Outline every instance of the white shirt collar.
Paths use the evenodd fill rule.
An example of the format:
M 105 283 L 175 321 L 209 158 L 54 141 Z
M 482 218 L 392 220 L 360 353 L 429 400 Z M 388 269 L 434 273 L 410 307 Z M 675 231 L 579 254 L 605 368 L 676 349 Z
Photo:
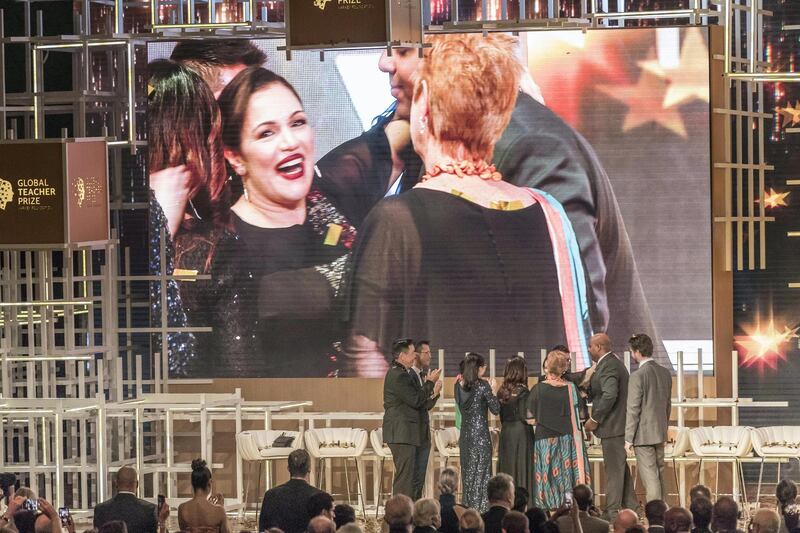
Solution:
M 129 491 L 118 491 L 117 494 L 128 494 L 136 496 L 137 495 L 133 492 Z
M 614 352 L 610 351 L 606 353 L 598 360 L 597 364 L 599 365 L 600 362 L 610 354 L 614 354 L 612 353 Z
M 653 359 L 652 357 L 648 357 L 650 358 L 646 358 L 639 363 L 639 367 L 641 367 L 645 364 L 654 360 Z
M 416 365 L 412 365 L 412 367 L 411 368 L 418 374 L 416 375 L 421 375 L 422 369 L 418 368 Z

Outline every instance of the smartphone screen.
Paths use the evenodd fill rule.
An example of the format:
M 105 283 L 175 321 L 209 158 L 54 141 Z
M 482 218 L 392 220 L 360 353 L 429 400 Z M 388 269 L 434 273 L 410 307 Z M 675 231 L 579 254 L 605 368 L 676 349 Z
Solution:
M 165 503 L 165 497 L 163 494 L 159 494 L 157 498 L 157 506 L 159 513 Z
M 70 515 L 68 507 L 60 507 L 58 510 L 59 518 L 60 516 L 61 523 L 64 527 L 68 525 L 68 519 Z

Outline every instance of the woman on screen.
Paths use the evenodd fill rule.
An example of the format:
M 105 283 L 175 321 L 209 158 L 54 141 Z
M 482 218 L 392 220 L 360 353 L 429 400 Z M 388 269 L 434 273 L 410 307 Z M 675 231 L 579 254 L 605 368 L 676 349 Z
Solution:
M 213 327 L 213 333 L 198 338 L 200 357 L 194 375 L 270 377 L 293 376 L 328 376 L 335 370 L 336 344 L 343 336 L 343 324 L 336 305 L 356 231 L 334 206 L 312 186 L 315 178 L 314 153 L 314 133 L 296 91 L 286 80 L 267 69 L 252 67 L 240 72 L 222 92 L 218 101 L 222 117 L 222 138 L 225 158 L 242 182 L 244 194 L 230 208 L 227 231 L 217 238 L 208 238 L 213 228 L 198 228 L 179 237 L 180 265 L 184 258 L 193 263 L 210 254 L 211 260 L 201 272 L 211 274 L 212 282 L 203 284 L 184 283 L 180 290 L 190 295 L 190 323 Z
M 526 351 L 567 338 L 571 349 L 584 353 L 588 326 L 583 273 L 573 231 L 560 205 L 543 192 L 510 184 L 489 164 L 495 144 L 508 123 L 517 97 L 521 68 L 514 55 L 515 39 L 506 35 L 461 34 L 436 37 L 418 73 L 412 102 L 410 123 L 413 144 L 427 171 L 419 184 L 405 194 L 378 203 L 359 230 L 359 240 L 355 254 L 351 306 L 351 331 L 346 349 L 355 373 L 364 376 L 381 376 L 387 364 L 383 354 L 391 340 L 407 332 L 433 339 L 449 353 L 460 354 L 478 349 L 494 348 L 505 353 Z M 455 367 L 458 357 L 449 357 L 449 365 Z

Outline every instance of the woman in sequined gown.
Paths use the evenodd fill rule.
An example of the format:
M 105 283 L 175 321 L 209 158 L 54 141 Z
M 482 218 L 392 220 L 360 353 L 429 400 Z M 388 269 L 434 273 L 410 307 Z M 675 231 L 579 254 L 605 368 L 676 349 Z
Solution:
M 485 358 L 478 353 L 469 353 L 466 358 L 462 378 L 455 386 L 455 399 L 461 413 L 461 426 L 459 442 L 462 480 L 463 503 L 466 507 L 476 509 L 482 513 L 488 510 L 488 504 L 486 488 L 491 475 L 492 445 L 488 423 L 488 411 L 496 415 L 500 413 L 500 404 L 492 389 L 492 385 L 483 378 L 486 368 Z

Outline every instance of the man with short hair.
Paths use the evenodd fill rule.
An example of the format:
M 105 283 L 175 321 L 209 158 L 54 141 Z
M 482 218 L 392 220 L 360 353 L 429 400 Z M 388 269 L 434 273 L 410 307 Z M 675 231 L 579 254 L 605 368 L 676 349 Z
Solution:
M 611 340 L 605 333 L 597 333 L 590 338 L 588 350 L 592 359 L 595 363 L 587 392 L 592 408 L 591 416 L 584 424 L 585 429 L 600 436 L 606 481 L 606 501 L 605 518 L 612 521 L 621 508 L 632 509 L 639 507 L 633 488 L 633 482 L 627 462 L 625 447 L 626 414 L 629 374 L 623 363 L 611 350 L 612 345 Z
M 388 526 L 390 533 L 411 533 L 413 520 L 413 515 L 414 505 L 410 498 L 404 494 L 397 494 L 386 500 L 384 508 L 384 520 Z
M 425 482 L 431 447 L 431 433 L 429 412 L 435 405 L 438 399 L 438 394 L 429 400 L 420 410 L 420 445 L 416 448 L 415 467 L 413 475 L 413 501 L 421 498 Z M 412 376 L 416 385 L 422 387 L 429 371 L 432 357 L 429 340 L 422 340 L 416 343 L 417 352 L 415 361 L 411 368 Z
M 511 510 L 503 518 L 501 523 L 502 533 L 530 533 L 528 519 L 523 513 Z
M 573 492 L 574 505 L 578 506 L 578 516 L 583 533 L 608 533 L 609 529 L 609 522 L 590 515 L 588 511 L 593 506 L 593 491 L 588 485 L 580 484 L 574 487 Z M 573 533 L 573 518 L 567 515 L 557 518 L 556 523 L 560 533 Z
M 309 521 L 307 528 L 305 528 L 306 533 L 336 533 L 335 523 L 330 519 L 324 516 L 316 516 Z
M 780 519 L 777 512 L 771 509 L 765 508 L 759 508 L 756 512 L 752 520 L 752 528 L 751 533 L 778 533 L 780 528 Z
M 639 519 L 637 514 L 632 509 L 623 509 L 618 512 L 613 524 L 613 533 L 623 533 L 639 524 Z
M 628 341 L 638 368 L 630 377 L 628 388 L 625 436 L 625 448 L 628 453 L 634 453 L 637 461 L 637 472 L 645 487 L 646 501 L 662 500 L 666 494 L 666 486 L 664 474 L 664 447 L 667 437 L 671 407 L 672 376 L 670 371 L 653 360 L 653 341 L 645 334 L 635 334 Z
M 354 508 L 347 504 L 336 504 L 333 510 L 333 518 L 338 532 L 338 530 L 343 526 L 356 521 L 355 512 Z
M 291 452 L 288 458 L 288 467 L 290 478 L 287 482 L 266 491 L 262 504 L 259 520 L 259 531 L 265 531 L 271 528 L 278 528 L 287 533 L 301 533 L 306 530 L 310 517 L 307 508 L 309 499 L 320 491 L 308 483 L 311 462 L 311 458 L 307 451 L 299 449 Z
M 331 520 L 335 520 L 334 511 L 334 501 L 332 496 L 328 492 L 320 491 L 310 497 L 307 504 L 308 516 L 312 518 L 319 516 L 325 517 Z
M 690 510 L 694 527 L 692 528 L 691 533 L 711 533 L 710 528 L 709 528 L 712 518 L 713 505 L 709 499 L 703 496 L 698 496 L 691 501 Z
M 488 481 L 487 486 L 487 492 L 489 508 L 482 516 L 485 528 L 485 533 L 502 533 L 502 518 L 512 509 L 514 502 L 514 489 L 513 478 L 507 474 L 503 473 L 499 473 Z
M 94 510 L 93 526 L 98 529 L 108 522 L 115 520 L 120 520 L 126 523 L 128 530 L 143 533 L 156 533 L 160 528 L 165 531 L 165 522 L 169 515 L 169 506 L 164 504 L 160 510 L 153 504 L 138 498 L 136 494 L 138 487 L 138 478 L 137 471 L 129 466 L 123 466 L 116 473 L 117 493 L 113 498 L 97 505 Z
M 411 368 L 416 360 L 416 349 L 412 339 L 401 339 L 393 343 L 392 351 L 395 359 L 385 376 L 383 396 L 384 400 L 383 439 L 390 449 L 395 467 L 395 476 L 393 484 L 393 494 L 404 494 L 410 497 L 414 495 L 414 476 L 419 449 L 423 445 L 420 429 L 422 412 L 427 410 L 429 403 L 436 400 L 442 385 L 439 379 L 441 369 L 434 370 L 428 374 L 422 385 L 418 384 Z
M 692 526 L 692 518 L 689 512 L 685 508 L 679 507 L 673 507 L 666 512 L 664 518 L 664 527 L 666 533 L 689 533 Z
M 667 504 L 662 500 L 651 500 L 646 503 L 644 510 L 648 525 L 648 533 L 664 533 L 664 516 L 668 508 Z
M 712 520 L 711 529 L 717 533 L 742 533 L 737 528 L 737 522 L 739 513 L 739 509 L 735 500 L 728 496 L 721 496 L 714 505 L 712 511 Z
M 189 40 L 179 42 L 173 50 L 170 59 L 184 64 L 193 70 L 205 80 L 217 99 L 228 83 L 241 71 L 252 66 L 261 67 L 267 60 L 266 54 L 254 45 L 251 41 L 244 39 L 209 39 L 207 40 Z
M 704 497 L 709 500 L 711 500 L 711 493 L 709 488 L 701 484 L 699 484 L 692 487 L 689 492 L 689 498 L 691 502 L 698 497 Z

